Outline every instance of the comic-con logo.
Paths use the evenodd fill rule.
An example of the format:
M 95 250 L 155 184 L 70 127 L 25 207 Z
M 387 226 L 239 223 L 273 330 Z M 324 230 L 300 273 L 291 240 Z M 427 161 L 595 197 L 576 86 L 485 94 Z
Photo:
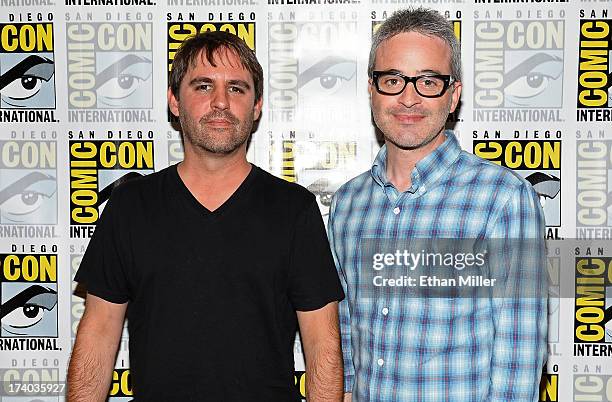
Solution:
M 474 121 L 561 121 L 560 110 L 563 104 L 564 39 L 564 20 L 476 20 L 474 28 Z
M 319 141 L 288 139 L 279 142 L 271 141 L 271 167 L 274 172 L 278 172 L 279 176 L 290 182 L 298 182 L 306 187 L 315 195 L 321 212 L 324 217 L 328 215 L 332 197 L 335 192 L 342 184 L 348 180 L 354 171 L 357 153 L 357 143 L 353 141 Z M 280 154 L 281 158 L 272 156 Z
M 612 53 L 612 19 L 580 19 L 579 57 L 577 115 L 577 121 L 612 121 L 612 64 L 610 60 Z M 584 10 L 581 10 L 581 17 L 585 16 Z
M 14 23 L 0 24 L 0 122 L 56 122 L 54 115 L 56 104 L 54 44 L 53 22 L 33 22 L 31 23 Z
M 612 175 L 612 140 L 597 139 L 587 140 L 578 139 L 576 146 L 576 155 L 577 167 L 576 172 L 577 210 L 576 223 L 577 237 L 585 239 L 609 239 L 612 232 L 612 215 L 609 202 L 612 190 L 610 182 Z
M 539 402 L 558 402 L 558 374 L 547 373 L 545 370 L 542 374 L 540 385 L 540 393 Z
M 69 144 L 70 154 L 70 208 L 71 238 L 89 237 L 93 231 L 93 226 L 97 223 L 103 206 L 109 198 L 114 187 L 128 180 L 153 172 L 154 166 L 154 146 L 152 140 L 127 141 L 77 140 L 70 140 Z
M 79 22 L 66 24 L 67 55 L 68 115 L 70 122 L 153 122 L 151 114 L 153 105 L 152 22 Z
M 589 401 L 612 402 L 612 375 L 608 375 L 596 373 L 592 374 L 574 374 L 573 379 L 573 401 Z
M 133 400 L 133 392 L 130 368 L 115 368 L 112 374 L 110 387 L 109 392 L 109 402 L 125 402 Z
M 357 93 L 356 73 L 357 69 L 357 53 L 345 44 L 357 36 L 357 23 L 352 21 L 270 21 L 268 25 L 268 96 L 269 118 L 270 122 L 284 122 L 307 121 L 311 124 L 324 124 L 349 118 L 355 109 L 347 106 L 347 102 L 352 102 Z
M 586 251 L 576 248 L 576 252 L 583 255 L 575 258 L 575 300 L 574 351 L 576 356 L 592 356 L 605 355 L 598 352 L 604 352 L 612 351 L 612 257 L 602 256 L 589 256 L 592 250 L 588 249 Z M 597 254 L 603 254 L 600 250 Z
M 5 338 L 34 337 L 58 337 L 57 278 L 57 254 L 1 254 L 0 261 L 2 270 L 0 296 L 1 304 L 0 317 L 0 337 Z M 6 350 L 12 345 L 3 343 L 2 349 Z
M 200 32 L 224 31 L 232 34 L 243 40 L 249 48 L 255 51 L 256 37 L 256 23 L 247 21 L 239 22 L 198 22 L 190 21 L 188 22 L 168 22 L 167 26 L 168 46 L 168 73 L 170 73 L 175 55 L 184 40 Z M 247 17 L 253 22 L 255 18 L 255 14 L 251 12 L 248 16 L 240 12 L 239 19 L 243 20 Z M 177 119 L 170 113 L 168 113 L 168 121 L 176 121 Z
M 474 140 L 474 154 L 502 166 L 510 168 L 530 182 L 537 193 L 544 210 L 546 226 L 560 226 L 561 220 L 561 141 L 557 140 L 497 140 Z
M 0 225 L 52 225 L 57 224 L 57 181 L 56 158 L 56 141 L 46 141 L 0 140 Z M 19 233 L 9 233 L 14 235 Z

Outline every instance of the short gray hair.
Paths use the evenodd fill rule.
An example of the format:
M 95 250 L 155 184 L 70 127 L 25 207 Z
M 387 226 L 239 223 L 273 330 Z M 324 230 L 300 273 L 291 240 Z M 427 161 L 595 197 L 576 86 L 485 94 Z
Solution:
M 381 43 L 390 38 L 401 33 L 408 32 L 417 32 L 427 36 L 440 38 L 449 45 L 451 52 L 451 74 L 457 80 L 461 81 L 462 75 L 460 44 L 456 37 L 451 23 L 435 10 L 420 7 L 415 9 L 411 8 L 394 12 L 379 28 L 373 37 L 369 58 L 368 71 L 368 75 L 371 79 L 376 59 L 376 52 Z

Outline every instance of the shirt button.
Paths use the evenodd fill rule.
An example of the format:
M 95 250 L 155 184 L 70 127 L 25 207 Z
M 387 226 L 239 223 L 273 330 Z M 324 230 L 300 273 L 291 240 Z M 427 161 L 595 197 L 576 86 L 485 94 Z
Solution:
M 382 358 L 377 360 L 377 364 L 380 366 L 383 366 L 384 365 L 384 361 Z
M 399 207 L 395 207 L 393 210 L 393 213 L 397 215 L 398 214 L 400 213 L 400 209 Z
M 382 314 L 386 316 L 389 312 L 389 309 L 385 307 L 385 308 L 382 309 Z

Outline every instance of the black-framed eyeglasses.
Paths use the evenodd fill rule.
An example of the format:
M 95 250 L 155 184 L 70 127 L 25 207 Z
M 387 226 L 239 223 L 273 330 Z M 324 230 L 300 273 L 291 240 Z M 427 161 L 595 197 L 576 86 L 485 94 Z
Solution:
M 408 83 L 413 83 L 416 91 L 420 96 L 428 98 L 434 98 L 442 96 L 452 83 L 456 81 L 451 75 L 429 74 L 412 77 L 406 76 L 398 72 L 390 71 L 373 71 L 372 78 L 377 92 L 384 95 L 397 95 L 403 92 Z

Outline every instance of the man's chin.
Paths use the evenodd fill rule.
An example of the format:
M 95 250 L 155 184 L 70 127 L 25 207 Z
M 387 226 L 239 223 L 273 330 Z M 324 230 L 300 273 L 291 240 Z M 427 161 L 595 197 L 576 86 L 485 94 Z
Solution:
M 423 140 L 418 142 L 414 141 L 402 141 L 392 138 L 385 136 L 384 137 L 386 143 L 390 143 L 401 150 L 410 151 L 418 150 L 427 146 L 439 138 L 441 137 L 439 136 L 444 134 L 442 130 L 441 132 L 434 136 L 430 138 L 423 139 Z
M 199 148 L 209 153 L 222 156 L 223 155 L 227 155 L 231 154 L 235 152 L 240 148 L 242 144 L 228 146 L 224 146 L 204 144 L 198 144 Z

